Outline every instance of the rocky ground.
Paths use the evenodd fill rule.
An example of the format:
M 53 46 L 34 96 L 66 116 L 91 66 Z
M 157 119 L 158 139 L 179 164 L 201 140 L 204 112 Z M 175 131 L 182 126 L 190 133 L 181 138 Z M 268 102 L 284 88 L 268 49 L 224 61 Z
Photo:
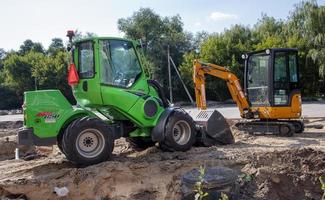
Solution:
M 223 166 L 232 168 L 238 175 L 238 182 L 240 186 L 240 199 L 267 199 L 272 200 L 321 199 L 322 192 L 319 180 L 320 175 L 325 181 L 325 129 L 318 125 L 325 125 L 325 119 L 310 119 L 305 122 L 308 126 L 304 133 L 295 135 L 289 138 L 266 135 L 255 136 L 233 129 L 236 143 L 232 145 L 209 147 L 210 148 L 196 147 L 187 152 L 162 152 L 158 147 L 153 147 L 140 151 L 132 149 L 124 139 L 117 140 L 113 160 L 84 168 L 76 168 L 70 164 L 56 147 L 47 148 L 43 147 L 21 148 L 21 153 L 24 159 L 14 160 L 14 152 L 16 145 L 14 134 L 22 124 L 21 122 L 0 122 L 0 199 L 90 199 L 107 200 L 138 199 L 142 200 L 163 199 L 181 199 L 180 180 L 182 175 L 187 171 L 202 165 L 206 167 Z M 66 187 L 69 191 L 65 197 L 59 197 L 54 191 L 55 187 Z M 234 120 L 229 123 L 234 124 Z

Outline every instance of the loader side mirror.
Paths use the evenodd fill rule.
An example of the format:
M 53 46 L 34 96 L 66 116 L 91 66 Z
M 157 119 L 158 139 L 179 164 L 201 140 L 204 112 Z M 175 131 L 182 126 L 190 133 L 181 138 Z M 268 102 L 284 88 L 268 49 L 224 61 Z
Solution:
M 74 31 L 73 30 L 69 30 L 68 29 L 66 37 L 67 36 L 69 38 L 69 42 L 67 46 L 67 51 L 70 52 L 72 48 L 72 40 L 75 35 Z
M 67 33 L 66 37 L 67 36 L 69 38 L 69 42 L 72 42 L 72 38 L 76 35 L 75 34 L 73 30 L 68 30 Z

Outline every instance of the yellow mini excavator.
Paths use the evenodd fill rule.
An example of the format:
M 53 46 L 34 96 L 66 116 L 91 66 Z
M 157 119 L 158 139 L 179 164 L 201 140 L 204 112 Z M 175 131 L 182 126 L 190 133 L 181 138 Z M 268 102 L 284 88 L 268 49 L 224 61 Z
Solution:
M 298 49 L 274 48 L 245 54 L 242 56 L 245 60 L 244 83 L 244 90 L 241 86 L 237 76 L 224 67 L 213 64 L 202 62 L 198 60 L 194 60 L 194 71 L 193 78 L 195 86 L 196 103 L 200 114 L 191 114 L 195 121 L 201 121 L 197 118 L 202 117 L 202 111 L 206 111 L 207 106 L 206 102 L 205 87 L 205 75 L 208 74 L 222 79 L 226 81 L 230 94 L 238 107 L 242 118 L 247 119 L 236 124 L 239 129 L 247 131 L 251 133 L 273 133 L 282 136 L 291 136 L 295 133 L 301 133 L 304 129 L 304 125 L 301 119 L 301 94 L 299 84 L 298 57 Z M 221 124 L 216 120 L 215 126 L 222 126 L 226 131 L 226 126 Z

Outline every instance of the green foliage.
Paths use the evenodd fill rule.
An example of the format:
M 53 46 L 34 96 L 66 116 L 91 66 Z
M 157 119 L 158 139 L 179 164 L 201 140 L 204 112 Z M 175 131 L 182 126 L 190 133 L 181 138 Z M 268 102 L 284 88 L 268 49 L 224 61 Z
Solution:
M 56 54 L 56 53 L 64 51 L 65 49 L 63 42 L 61 38 L 54 38 L 53 37 L 52 42 L 49 46 L 48 51 L 47 49 L 47 54 L 52 55 Z
M 28 39 L 23 42 L 23 43 L 20 47 L 19 51 L 17 52 L 21 55 L 24 55 L 31 51 L 42 53 L 45 53 L 44 49 L 41 43 L 36 42 L 36 43 L 29 39 Z
M 297 4 L 287 20 L 278 20 L 265 14 L 263 14 L 256 24 L 251 28 L 240 25 L 236 25 L 221 33 L 208 35 L 195 49 L 201 50 L 197 55 L 191 51 L 183 55 L 183 61 L 180 68 L 181 73 L 184 78 L 186 83 L 190 83 L 192 78 L 191 75 L 193 66 L 191 60 L 195 58 L 199 58 L 203 61 L 212 63 L 223 66 L 228 66 L 233 73 L 237 75 L 240 80 L 243 80 L 243 74 L 244 64 L 241 55 L 246 52 L 270 48 L 298 48 L 299 52 L 299 61 L 303 96 L 320 96 L 325 93 L 325 81 L 320 80 L 325 78 L 325 25 L 324 21 L 325 15 L 325 7 L 317 5 L 316 1 L 312 0 Z M 206 93 L 208 99 L 222 101 L 231 98 L 226 85 L 223 81 L 216 78 L 207 76 L 206 83 Z
M 0 109 L 18 107 L 22 104 L 23 94 L 26 91 L 38 89 L 60 89 L 61 91 L 68 99 L 73 101 L 71 90 L 66 81 L 68 61 L 68 54 L 65 50 L 62 40 L 54 37 L 46 55 L 44 51 L 34 50 L 35 44 L 30 40 L 26 40 L 18 52 L 7 53 L 4 59 L 0 60 L 3 65 L 0 75 L 0 95 L 5 97 L 6 101 L 1 101 Z
M 199 175 L 198 179 L 199 179 L 197 183 L 196 181 L 194 192 L 196 192 L 195 196 L 195 200 L 201 200 L 205 197 L 209 195 L 208 194 L 207 192 L 204 192 L 204 188 L 205 180 L 204 182 L 205 171 L 205 167 L 201 166 L 200 165 L 199 171 Z
M 319 179 L 321 186 L 321 188 L 323 192 L 322 199 L 325 199 L 325 183 L 320 175 Z
M 243 173 L 244 174 L 239 175 L 240 180 L 242 180 L 244 182 L 251 182 L 253 180 L 254 176 L 252 175 L 247 174 Z
M 150 73 L 152 78 L 160 82 L 164 86 L 168 86 L 167 53 L 167 49 L 169 46 L 170 54 L 176 65 L 179 66 L 182 60 L 183 54 L 191 48 L 190 35 L 183 30 L 183 24 L 179 15 L 168 17 L 162 17 L 157 14 L 150 8 L 142 8 L 131 16 L 132 17 L 118 19 L 118 29 L 124 33 L 127 38 L 138 40 L 139 38 L 144 45 L 143 52 L 147 60 L 142 60 Z M 174 84 L 179 84 L 172 87 L 177 89 L 174 93 L 184 92 L 183 90 L 179 90 L 180 87 L 175 71 L 172 78 Z
M 17 99 L 16 93 L 11 89 L 2 85 L 0 85 L 0 94 L 1 98 L 0 105 L 0 110 L 7 109 L 17 108 L 21 106 L 21 104 Z
M 228 195 L 222 192 L 221 194 L 221 198 L 218 200 L 229 200 L 228 196 L 226 196 Z

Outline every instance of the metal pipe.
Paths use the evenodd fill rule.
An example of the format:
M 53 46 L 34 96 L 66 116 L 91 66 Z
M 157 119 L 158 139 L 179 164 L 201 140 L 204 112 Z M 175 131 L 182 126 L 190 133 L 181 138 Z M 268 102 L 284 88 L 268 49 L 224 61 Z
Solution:
M 182 79 L 176 66 L 172 58 L 169 56 L 169 58 L 172 63 L 177 75 L 179 78 L 188 96 L 191 102 L 191 103 L 195 103 L 194 102 L 188 90 L 188 89 Z

